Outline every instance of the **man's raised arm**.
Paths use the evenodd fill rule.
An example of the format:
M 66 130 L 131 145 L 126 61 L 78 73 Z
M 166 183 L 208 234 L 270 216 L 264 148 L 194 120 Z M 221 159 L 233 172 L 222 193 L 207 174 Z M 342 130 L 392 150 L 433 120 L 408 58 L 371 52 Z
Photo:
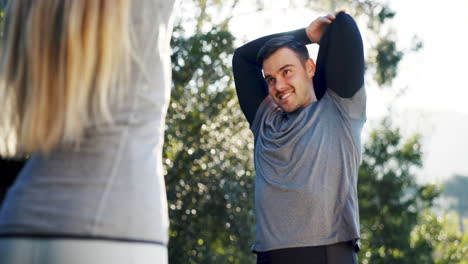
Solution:
M 340 97 L 349 98 L 353 96 L 364 84 L 364 58 L 362 38 L 358 28 L 351 16 L 343 12 L 336 14 L 336 19 L 328 28 L 320 40 L 320 47 L 317 62 L 318 66 L 314 78 L 314 82 L 315 90 L 324 92 L 327 87 L 337 93 Z M 318 99 L 322 96 L 318 94 Z
M 240 105 L 242 110 L 250 125 L 253 123 L 257 109 L 265 97 L 268 96 L 268 89 L 263 77 L 261 65 L 258 65 L 256 61 L 258 52 L 267 40 L 285 35 L 293 35 L 297 40 L 307 44 L 311 43 L 304 28 L 293 31 L 276 34 L 263 37 L 250 42 L 236 49 L 233 59 L 233 69 L 235 84 Z

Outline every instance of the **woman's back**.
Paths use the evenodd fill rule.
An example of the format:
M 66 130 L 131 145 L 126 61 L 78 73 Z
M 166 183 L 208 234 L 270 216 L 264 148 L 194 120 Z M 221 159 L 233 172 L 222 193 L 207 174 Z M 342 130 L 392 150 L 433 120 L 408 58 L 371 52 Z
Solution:
M 78 147 L 73 147 L 68 144 L 60 144 L 47 155 L 41 154 L 33 155 L 9 191 L 0 213 L 0 236 L 16 236 L 77 237 L 145 241 L 154 243 L 167 244 L 168 223 L 166 198 L 162 166 L 162 153 L 164 122 L 170 94 L 170 54 L 169 45 L 172 26 L 171 11 L 175 1 L 138 0 L 131 2 L 131 30 L 134 42 L 133 47 L 137 60 L 133 64 L 129 77 L 128 86 L 124 93 L 122 102 L 110 106 L 113 121 L 111 125 L 106 125 L 95 122 L 84 129 L 84 135 Z

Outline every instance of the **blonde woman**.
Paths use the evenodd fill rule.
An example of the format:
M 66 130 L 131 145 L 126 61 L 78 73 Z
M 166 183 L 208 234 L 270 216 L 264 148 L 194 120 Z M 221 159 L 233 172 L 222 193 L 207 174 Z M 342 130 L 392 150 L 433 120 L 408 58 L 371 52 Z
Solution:
M 1 147 L 3 156 L 27 156 L 31 157 L 8 192 L 0 211 L 0 263 L 68 263 L 167 263 L 168 221 L 165 189 L 162 168 L 162 152 L 164 122 L 170 91 L 170 41 L 174 0 L 8 0 L 0 64 L 0 104 L 3 110 L 0 119 Z

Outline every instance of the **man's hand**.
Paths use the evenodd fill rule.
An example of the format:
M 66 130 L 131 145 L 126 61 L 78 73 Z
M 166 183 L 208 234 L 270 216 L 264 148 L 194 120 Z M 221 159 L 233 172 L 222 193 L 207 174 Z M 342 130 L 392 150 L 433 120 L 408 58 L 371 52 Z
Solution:
M 319 17 L 312 22 L 310 24 L 306 29 L 306 33 L 309 39 L 314 43 L 320 43 L 321 38 L 324 33 L 328 27 L 328 25 L 332 23 L 336 16 L 332 14 L 327 14 L 329 15 Z M 344 12 L 344 10 L 343 10 L 336 13 L 337 14 L 340 12 Z

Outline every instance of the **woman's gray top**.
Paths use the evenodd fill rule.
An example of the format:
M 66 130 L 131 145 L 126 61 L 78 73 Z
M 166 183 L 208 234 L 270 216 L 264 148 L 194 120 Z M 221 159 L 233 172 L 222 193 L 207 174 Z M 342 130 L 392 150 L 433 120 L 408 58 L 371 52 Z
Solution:
M 49 156 L 33 155 L 9 191 L 0 213 L 0 236 L 10 236 L 69 237 L 125 240 L 155 243 L 166 245 L 168 240 L 168 221 L 167 204 L 162 166 L 162 153 L 165 118 L 170 95 L 171 70 L 170 55 L 170 40 L 172 29 L 172 11 L 175 0 L 132 0 L 131 5 L 132 32 L 135 52 L 140 61 L 132 68 L 128 90 L 122 104 L 111 106 L 114 120 L 111 126 L 95 124 L 88 127 L 79 149 L 71 148 L 64 145 L 57 147 Z

